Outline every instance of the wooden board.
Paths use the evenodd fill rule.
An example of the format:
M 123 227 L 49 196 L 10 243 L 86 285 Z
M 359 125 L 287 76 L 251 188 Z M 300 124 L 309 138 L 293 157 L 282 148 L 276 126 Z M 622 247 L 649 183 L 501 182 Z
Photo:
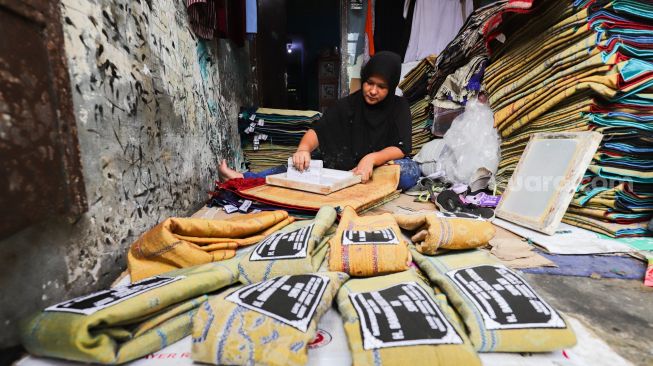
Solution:
M 350 173 L 329 169 L 322 169 L 322 174 L 318 180 L 297 180 L 289 179 L 286 173 L 271 175 L 266 177 L 266 183 L 272 185 L 292 189 L 327 195 L 347 187 L 360 183 L 362 178 L 358 175 L 346 174 L 341 173 Z

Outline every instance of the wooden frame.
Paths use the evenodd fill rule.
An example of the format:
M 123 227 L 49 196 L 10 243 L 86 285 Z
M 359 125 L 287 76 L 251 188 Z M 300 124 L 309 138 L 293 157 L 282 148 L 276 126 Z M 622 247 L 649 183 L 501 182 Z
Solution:
M 554 234 L 564 215 L 584 174 L 594 155 L 602 138 L 601 134 L 597 132 L 579 132 L 575 133 L 539 133 L 533 134 L 509 182 L 495 213 L 498 217 L 549 235 Z

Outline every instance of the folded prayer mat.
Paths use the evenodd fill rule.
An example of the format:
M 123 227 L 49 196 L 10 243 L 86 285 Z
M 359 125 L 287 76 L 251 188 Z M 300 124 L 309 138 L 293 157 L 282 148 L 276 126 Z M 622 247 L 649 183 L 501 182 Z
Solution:
M 478 219 L 458 218 L 448 218 L 438 217 L 434 213 L 409 215 L 395 214 L 394 217 L 400 228 L 407 230 L 416 232 L 411 238 L 418 252 L 429 255 L 434 255 L 439 248 L 456 250 L 476 248 L 487 244 L 495 235 L 495 228 L 490 222 Z
M 352 279 L 345 283 L 338 294 L 337 301 L 339 311 L 342 316 L 354 366 L 361 365 L 464 365 L 468 366 L 482 365 L 457 316 L 447 303 L 446 296 L 437 294 L 412 270 L 389 275 L 360 279 Z
M 251 183 L 252 187 L 235 188 L 229 184 L 225 184 L 218 186 L 236 192 L 241 197 L 266 203 L 304 209 L 312 209 L 316 211 L 323 206 L 341 207 L 350 206 L 359 212 L 390 195 L 395 193 L 399 184 L 400 166 L 392 164 L 378 167 L 374 169 L 371 180 L 364 184 L 357 184 L 329 194 L 325 195 L 273 186 L 265 184 L 257 186 L 255 181 Z M 248 184 L 249 182 L 242 182 Z
M 237 282 L 238 276 L 237 265 L 239 257 L 218 263 L 211 263 L 173 271 L 128 285 L 120 286 L 74 299 L 49 307 L 22 326 L 21 335 L 23 345 L 31 355 L 102 364 L 121 364 L 153 353 L 189 335 L 191 331 L 191 318 L 201 304 L 209 298 L 206 294 Z
M 319 210 L 314 220 L 297 222 L 290 225 L 281 230 L 270 235 L 264 239 L 246 256 L 242 260 L 239 265 L 240 281 L 246 284 L 259 282 L 283 275 L 303 274 L 316 272 L 326 256 L 328 240 L 323 240 L 335 222 L 337 214 L 333 207 L 325 206 Z
M 244 215 L 225 220 L 217 220 L 190 218 L 171 218 L 167 219 L 141 236 L 137 241 L 133 243 L 128 253 L 128 268 L 133 282 L 162 273 L 173 270 L 211 262 L 220 261 L 234 257 L 237 248 L 254 244 L 270 234 L 286 226 L 294 220 L 286 211 L 270 211 Z
M 412 253 L 416 263 L 434 284 L 443 291 L 463 321 L 476 350 L 480 352 L 547 352 L 570 347 L 576 344 L 575 333 L 562 314 L 553 308 L 543 299 L 518 275 L 490 256 L 487 252 L 476 250 L 433 256 L 424 256 L 413 249 Z
M 345 207 L 335 234 L 330 240 L 329 269 L 333 271 L 341 271 L 354 276 L 371 276 L 408 270 L 411 260 L 411 256 L 406 243 L 396 222 L 391 214 L 387 213 L 375 216 L 369 216 L 359 217 L 352 207 Z
M 314 274 L 288 275 L 249 285 L 214 296 L 204 303 L 193 319 L 192 346 L 192 359 L 199 362 L 223 365 L 303 365 L 308 361 L 307 346 L 315 337 L 319 320 L 330 307 L 339 288 L 348 278 L 347 274 L 332 272 L 321 272 Z

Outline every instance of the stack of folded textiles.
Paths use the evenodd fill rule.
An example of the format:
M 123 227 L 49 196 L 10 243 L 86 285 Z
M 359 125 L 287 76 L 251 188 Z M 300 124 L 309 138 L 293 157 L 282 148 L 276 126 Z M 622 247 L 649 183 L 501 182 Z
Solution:
M 653 53 L 653 25 L 653 3 L 627 0 L 600 1 L 590 0 L 539 0 L 537 15 L 521 17 L 510 24 L 505 44 L 497 49 L 485 73 L 484 88 L 489 93 L 489 102 L 495 114 L 495 125 L 502 137 L 502 153 L 497 179 L 499 190 L 504 189 L 531 135 L 537 132 L 562 132 L 595 130 L 604 134 L 603 140 L 563 221 L 616 237 L 647 235 L 645 224 L 653 215 Z
M 284 164 L 296 149 L 303 135 L 315 121 L 319 120 L 321 116 L 320 112 L 312 111 L 275 109 L 264 108 L 243 108 L 239 116 L 238 123 L 241 140 L 246 160 L 250 163 L 249 170 L 258 171 Z
M 399 87 L 402 91 L 410 106 L 412 125 L 412 151 L 411 155 L 417 154 L 423 145 L 433 138 L 429 130 L 431 122 L 428 118 L 428 109 L 430 98 L 427 92 L 427 88 L 428 80 L 434 68 L 435 56 L 433 55 L 422 60 L 418 65 L 408 72 L 399 85 Z
M 454 118 L 462 113 L 468 100 L 477 97 L 481 90 L 481 84 L 488 61 L 489 55 L 489 42 L 496 38 L 501 33 L 499 27 L 502 23 L 504 15 L 511 12 L 524 13 L 531 11 L 533 0 L 515 2 L 504 0 L 496 2 L 478 9 L 471 14 L 455 38 L 435 61 L 435 67 L 428 81 L 428 91 L 431 99 L 434 128 L 434 134 L 440 136 L 445 133 Z

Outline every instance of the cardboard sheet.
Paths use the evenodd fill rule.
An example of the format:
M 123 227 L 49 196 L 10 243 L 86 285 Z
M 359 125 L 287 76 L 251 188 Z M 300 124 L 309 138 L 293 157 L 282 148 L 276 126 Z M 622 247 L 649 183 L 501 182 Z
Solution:
M 554 254 L 591 254 L 614 253 L 633 253 L 638 250 L 626 244 L 620 239 L 611 239 L 591 231 L 563 223 L 561 223 L 555 233 L 549 236 L 521 226 L 514 224 L 502 219 L 496 218 L 493 223 L 514 233 L 530 240 Z M 649 239 L 653 242 L 653 237 Z

